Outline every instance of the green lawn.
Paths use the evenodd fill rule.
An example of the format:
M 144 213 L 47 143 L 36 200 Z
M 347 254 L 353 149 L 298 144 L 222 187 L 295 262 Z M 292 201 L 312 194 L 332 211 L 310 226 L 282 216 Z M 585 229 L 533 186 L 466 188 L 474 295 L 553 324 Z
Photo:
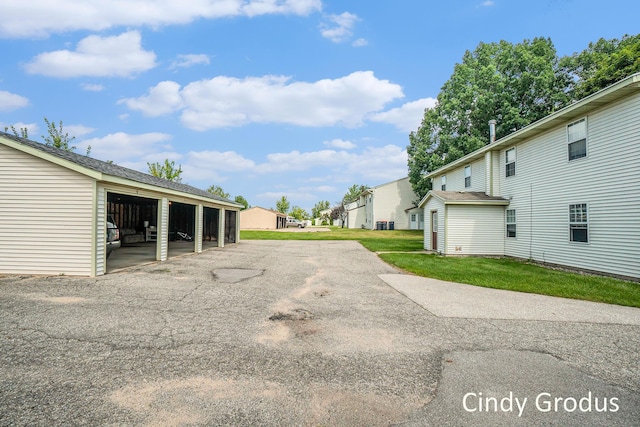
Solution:
M 640 283 L 623 281 L 607 277 L 581 274 L 545 268 L 528 262 L 506 258 L 447 257 L 424 253 L 400 253 L 423 250 L 423 230 L 378 230 L 344 229 L 330 226 L 331 232 L 286 232 L 241 230 L 241 240 L 355 240 L 371 251 L 382 252 L 379 256 L 387 263 L 414 274 L 437 279 L 486 287 L 615 304 L 636 307 L 640 307 Z
M 589 275 L 551 269 L 523 261 L 506 258 L 446 257 L 430 254 L 409 254 L 389 253 L 379 255 L 383 260 L 390 264 L 417 275 L 455 282 L 464 283 L 485 287 L 533 293 L 637 307 L 640 307 L 640 284 L 601 276 Z
M 420 251 L 423 247 L 423 230 L 374 230 L 350 229 L 335 227 L 328 227 L 332 231 L 326 232 L 293 232 L 273 231 L 241 230 L 240 235 L 240 240 L 355 240 L 359 242 L 368 249 L 375 252 L 386 251 Z

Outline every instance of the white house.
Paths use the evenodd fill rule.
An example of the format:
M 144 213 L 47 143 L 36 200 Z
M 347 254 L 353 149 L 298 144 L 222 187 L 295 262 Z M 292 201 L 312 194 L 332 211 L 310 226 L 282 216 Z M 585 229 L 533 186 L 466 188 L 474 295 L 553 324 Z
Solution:
M 504 255 L 638 279 L 640 275 L 640 72 L 623 80 L 429 174 L 434 188 L 419 202 L 426 218 L 424 249 L 447 255 Z
M 362 192 L 358 200 L 345 207 L 348 213 L 347 224 L 349 228 L 377 229 L 382 223 L 385 228 L 404 229 L 422 229 L 421 212 L 415 205 L 418 197 L 414 192 L 408 177 L 407 177 L 370 188 Z
M 175 244 L 179 233 L 192 236 L 191 251 L 198 253 L 208 247 L 220 247 L 239 240 L 238 212 L 242 205 L 187 185 L 158 178 L 133 170 L 0 132 L 0 274 L 29 274 L 99 276 L 107 272 L 106 225 L 108 216 L 112 217 L 122 232 L 127 231 L 135 234 L 148 248 L 150 260 L 163 261 L 169 258 L 171 246 Z

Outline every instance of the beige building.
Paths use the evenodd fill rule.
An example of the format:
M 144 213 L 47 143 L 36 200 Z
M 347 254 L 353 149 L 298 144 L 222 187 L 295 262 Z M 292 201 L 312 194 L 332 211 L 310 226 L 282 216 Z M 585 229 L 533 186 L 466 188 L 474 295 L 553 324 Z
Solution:
M 242 211 L 240 213 L 240 217 L 241 229 L 245 230 L 252 229 L 274 230 L 286 227 L 286 214 L 269 209 L 256 206 Z

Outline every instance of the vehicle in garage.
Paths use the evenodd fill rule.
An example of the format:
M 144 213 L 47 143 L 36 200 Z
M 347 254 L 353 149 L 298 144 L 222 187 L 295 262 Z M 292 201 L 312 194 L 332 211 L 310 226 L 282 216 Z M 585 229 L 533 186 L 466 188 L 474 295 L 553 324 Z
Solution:
M 113 218 L 109 215 L 107 219 L 107 225 L 106 248 L 106 257 L 108 258 L 115 249 L 121 247 L 120 235 L 120 231 L 115 222 Z

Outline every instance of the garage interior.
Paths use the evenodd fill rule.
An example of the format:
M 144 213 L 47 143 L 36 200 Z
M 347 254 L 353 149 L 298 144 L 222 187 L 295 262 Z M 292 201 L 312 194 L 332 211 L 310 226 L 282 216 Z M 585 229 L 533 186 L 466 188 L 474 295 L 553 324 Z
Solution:
M 109 192 L 107 196 L 107 213 L 112 217 L 120 231 L 121 247 L 113 251 L 107 260 L 107 273 L 123 268 L 156 261 L 157 244 L 158 199 Z M 168 258 L 195 252 L 196 250 L 195 234 L 196 228 L 196 205 L 170 201 L 169 205 Z M 218 247 L 218 233 L 220 210 L 212 207 L 203 207 L 202 250 Z M 225 222 L 224 243 L 236 243 L 236 211 L 225 211 Z

